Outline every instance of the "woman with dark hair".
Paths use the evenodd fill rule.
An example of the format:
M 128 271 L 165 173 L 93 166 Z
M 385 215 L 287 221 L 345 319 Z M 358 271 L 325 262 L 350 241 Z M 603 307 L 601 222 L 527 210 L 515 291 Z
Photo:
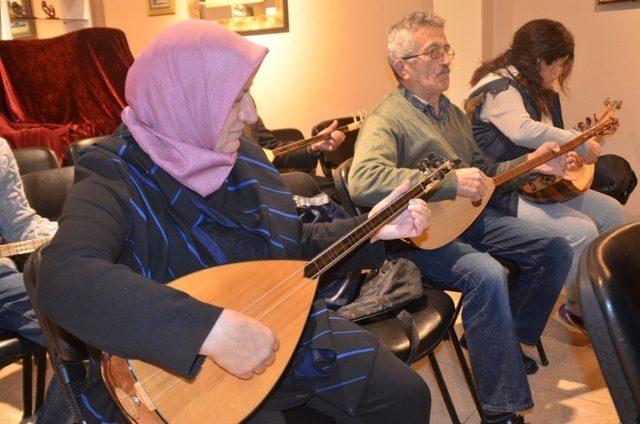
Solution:
M 578 136 L 578 130 L 564 130 L 559 94 L 553 89 L 556 84 L 564 91 L 573 66 L 574 56 L 574 37 L 560 22 L 540 18 L 524 24 L 515 34 L 510 48 L 495 58 L 483 63 L 474 73 L 471 80 L 472 88 L 465 105 L 466 111 L 471 121 L 475 140 L 489 158 L 495 161 L 509 160 L 536 149 L 546 141 L 553 141 L 563 144 Z M 597 236 L 620 226 L 624 220 L 621 205 L 613 198 L 593 190 L 587 190 L 583 195 L 561 203 L 538 204 L 520 196 L 509 212 L 521 219 L 535 223 L 567 237 L 574 250 L 572 267 L 566 282 L 568 302 L 560 307 L 559 313 L 564 322 L 584 331 L 579 306 L 575 278 L 581 251 Z M 600 153 L 600 146 L 597 140 L 591 139 L 568 155 L 567 164 L 569 168 L 579 167 L 582 162 L 589 164 L 595 163 Z M 607 133 L 615 132 L 617 126 Z
M 364 216 L 327 224 L 302 224 L 296 214 L 290 190 L 256 143 L 242 136 L 243 126 L 258 119 L 248 89 L 268 50 L 213 23 L 195 20 L 181 22 L 162 32 L 138 57 L 127 74 L 125 92 L 128 104 L 122 113 L 123 124 L 114 135 L 94 145 L 83 154 L 76 165 L 76 181 L 66 202 L 58 234 L 42 255 L 37 296 L 40 308 L 54 321 L 98 350 L 141 360 L 184 378 L 196 378 L 206 355 L 237 378 L 251 378 L 273 364 L 279 342 L 273 332 L 260 322 L 238 311 L 202 302 L 165 284 L 175 279 L 201 269 L 229 263 L 266 259 L 309 258 L 364 220 Z M 344 423 L 401 422 L 422 423 L 428 420 L 430 405 L 428 387 L 416 373 L 380 345 L 373 334 L 330 313 L 322 304 L 314 304 L 296 353 L 280 381 L 250 422 L 283 422 L 281 410 L 305 404 Z M 100 371 L 98 355 L 90 360 L 89 383 L 81 397 L 90 422 L 125 422 L 124 418 L 108 395 Z M 374 240 L 407 237 L 423 232 L 430 212 L 422 200 L 411 200 L 408 209 L 374 235 Z M 347 269 L 377 267 L 385 254 L 382 244 L 371 241 L 343 263 Z M 211 422 L 224 421 L 224 417 L 212 417 Z M 408 188 L 408 181 L 394 195 Z

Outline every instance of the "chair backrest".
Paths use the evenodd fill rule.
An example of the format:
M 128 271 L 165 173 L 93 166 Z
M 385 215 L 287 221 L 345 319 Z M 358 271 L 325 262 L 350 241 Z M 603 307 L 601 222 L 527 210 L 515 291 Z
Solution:
M 74 166 L 65 167 L 35 172 L 27 174 L 22 176 L 22 181 L 27 199 L 31 207 L 40 215 L 49 219 L 57 220 L 61 213 L 63 205 L 70 188 L 73 183 L 74 173 Z
M 69 144 L 66 154 L 66 158 L 67 164 L 72 165 L 77 161 L 78 154 L 79 150 L 83 149 L 104 138 L 104 136 L 98 136 L 94 137 L 86 138 L 77 140 Z
M 88 383 L 85 362 L 88 358 L 87 348 L 86 344 L 53 322 L 39 309 L 36 291 L 38 282 L 37 275 L 41 260 L 42 250 L 46 245 L 40 247 L 29 256 L 24 271 L 24 282 L 42 331 L 49 352 L 55 375 L 62 387 L 65 400 L 75 422 L 85 423 L 83 404 L 80 397 L 82 392 Z
M 304 139 L 304 135 L 299 129 L 293 128 L 282 128 L 280 129 L 276 129 L 270 130 L 273 135 L 278 139 L 286 143 L 300 140 Z
M 358 137 L 359 129 L 345 133 L 345 140 L 336 150 L 324 152 L 320 155 L 320 161 L 323 171 L 327 177 L 330 177 L 333 169 L 337 168 L 341 163 L 348 159 L 353 157 L 355 143 Z M 334 119 L 329 119 L 321 122 L 312 128 L 311 135 L 314 136 L 332 123 Z M 353 117 L 342 117 L 340 118 L 335 118 L 338 122 L 338 126 L 347 125 L 355 121 Z
M 333 170 L 332 175 L 338 195 L 344 208 L 350 215 L 354 216 L 362 214 L 367 211 L 363 208 L 355 205 L 352 200 L 349 193 L 348 176 L 352 163 L 352 158 L 349 158 L 340 164 L 337 168 Z
M 283 178 L 291 190 L 293 194 L 308 197 L 312 197 L 320 193 L 321 191 L 315 180 L 308 174 L 303 172 L 299 172 L 289 172 L 281 174 Z
M 61 167 L 54 152 L 50 148 L 39 146 L 35 146 L 33 147 L 29 147 L 17 148 L 12 151 L 19 169 L 20 174 L 23 175 L 34 172 Z
M 637 423 L 640 419 L 640 325 L 640 285 L 637 280 L 640 273 L 640 222 L 633 222 L 598 238 L 582 254 L 579 273 L 580 302 L 584 320 L 589 336 L 621 421 Z

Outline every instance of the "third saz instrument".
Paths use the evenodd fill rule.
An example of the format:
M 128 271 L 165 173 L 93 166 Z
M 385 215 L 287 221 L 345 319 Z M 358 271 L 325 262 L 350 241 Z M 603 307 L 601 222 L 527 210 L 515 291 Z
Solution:
M 522 186 L 520 190 L 521 195 L 536 203 L 550 203 L 563 202 L 579 196 L 591 187 L 595 173 L 595 164 L 582 164 L 579 169 L 566 171 L 576 179 L 572 181 L 563 179 L 559 177 L 550 175 L 540 175 L 536 178 Z M 621 101 L 611 101 L 608 99 L 604 101 L 605 108 L 599 113 L 602 117 L 596 121 L 601 121 L 610 117 L 614 110 L 620 109 L 622 105 Z M 581 130 L 585 130 L 585 125 L 579 122 L 578 126 Z M 591 119 L 587 117 L 587 126 L 591 124 Z

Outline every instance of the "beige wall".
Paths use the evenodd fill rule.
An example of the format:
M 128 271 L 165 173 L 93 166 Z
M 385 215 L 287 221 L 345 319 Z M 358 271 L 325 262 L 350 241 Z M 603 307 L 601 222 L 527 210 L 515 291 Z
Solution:
M 297 127 L 309 136 L 311 127 L 320 121 L 331 117 L 346 116 L 359 109 L 370 109 L 396 84 L 386 62 L 385 47 L 386 32 L 390 24 L 397 20 L 403 15 L 431 5 L 431 1 L 419 0 L 325 0 L 321 1 L 301 0 L 289 0 L 290 33 L 249 37 L 254 41 L 268 47 L 270 51 L 255 81 L 253 91 L 260 113 L 269 127 Z
M 603 149 L 604 153 L 614 153 L 625 157 L 640 176 L 640 119 L 640 81 L 639 77 L 640 63 L 640 4 L 622 3 L 596 7 L 595 1 L 579 0 L 538 0 L 531 2 L 512 0 L 484 0 L 488 5 L 493 7 L 493 22 L 489 23 L 496 30 L 491 38 L 491 53 L 495 54 L 507 48 L 514 31 L 529 20 L 540 18 L 558 19 L 574 34 L 576 42 L 574 71 L 569 83 L 569 97 L 563 97 L 563 110 L 566 125 L 570 126 L 601 107 L 602 100 L 607 97 L 624 100 L 624 107 L 618 114 L 622 124 L 616 135 L 609 138 Z M 625 212 L 632 217 L 640 219 L 640 189 L 636 189 L 625 208 Z
M 155 35 L 171 24 L 180 20 L 188 18 L 186 0 L 174 0 L 175 6 L 175 14 L 148 16 L 146 12 L 146 0 L 141 1 L 121 0 L 103 0 L 103 7 L 104 25 L 108 27 L 119 28 L 125 32 L 129 45 L 134 57 L 138 55 L 143 48 L 150 42 Z
M 431 9 L 433 0 L 289 0 L 289 32 L 248 37 L 253 41 L 269 48 L 270 52 L 257 76 L 252 90 L 262 117 L 269 128 L 296 127 L 308 135 L 313 125 L 327 118 L 348 115 L 359 109 L 371 109 L 379 99 L 396 85 L 385 61 L 385 36 L 389 25 L 405 14 L 421 8 Z M 143 1 L 109 0 L 103 2 L 105 25 L 125 30 L 134 57 L 160 31 L 171 23 L 188 17 L 186 1 L 176 0 L 176 15 L 147 17 Z
M 446 94 L 452 102 L 460 106 L 468 90 L 468 82 L 473 71 L 479 64 L 482 54 L 482 3 L 477 0 L 434 0 L 434 11 L 446 20 L 445 31 L 448 40 L 456 53 L 452 66 L 450 80 L 450 87 Z

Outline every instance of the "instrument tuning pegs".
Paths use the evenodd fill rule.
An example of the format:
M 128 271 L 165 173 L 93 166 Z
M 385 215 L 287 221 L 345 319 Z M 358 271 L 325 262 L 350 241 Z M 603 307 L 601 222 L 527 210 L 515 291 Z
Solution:
M 364 110 L 359 110 L 354 113 L 353 118 L 353 122 L 362 122 L 365 118 L 367 115 L 367 111 L 363 109 Z
M 432 151 L 427 157 L 420 160 L 418 164 L 418 168 L 421 172 L 426 173 L 431 171 L 439 167 L 444 163 L 444 159 L 437 154 Z
M 430 169 L 426 160 L 427 159 L 421 159 L 418 164 L 418 168 L 421 172 L 426 174 Z
M 587 127 L 591 127 L 591 126 L 593 122 L 593 121 L 590 117 L 586 117 L 585 119 L 585 123 Z
M 583 132 L 586 130 L 586 126 L 584 122 L 581 121 L 577 123 L 577 126 L 580 131 Z

